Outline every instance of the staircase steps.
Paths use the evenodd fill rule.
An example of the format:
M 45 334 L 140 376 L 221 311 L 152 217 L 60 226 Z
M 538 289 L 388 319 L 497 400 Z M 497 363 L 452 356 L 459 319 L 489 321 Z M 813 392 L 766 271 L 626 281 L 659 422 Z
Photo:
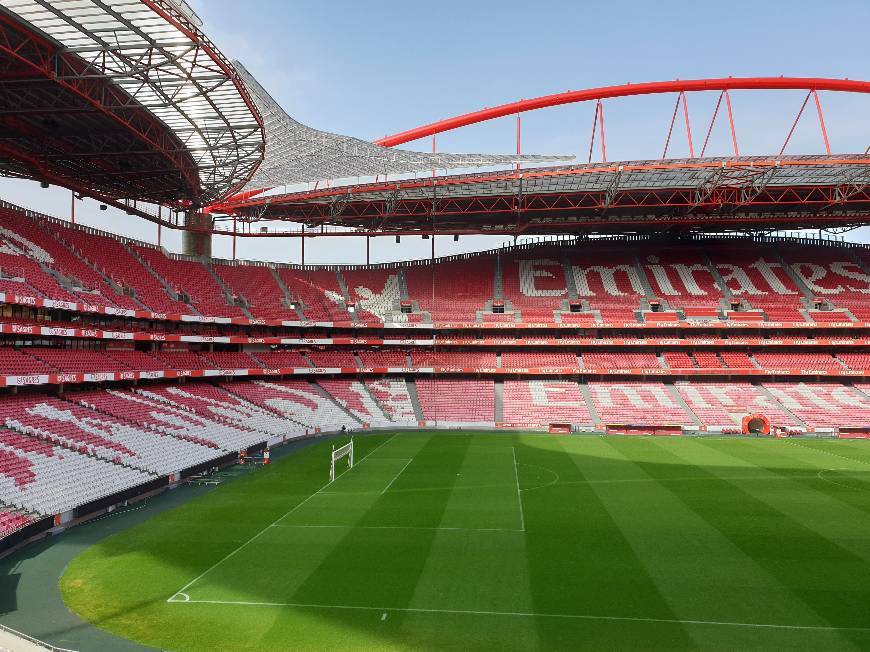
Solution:
M 496 423 L 504 421 L 503 381 L 499 380 L 494 382 L 495 400 L 495 419 Z
M 415 381 L 410 379 L 406 381 L 408 393 L 412 403 L 417 421 L 421 423 L 424 419 L 422 408 L 420 404 Z

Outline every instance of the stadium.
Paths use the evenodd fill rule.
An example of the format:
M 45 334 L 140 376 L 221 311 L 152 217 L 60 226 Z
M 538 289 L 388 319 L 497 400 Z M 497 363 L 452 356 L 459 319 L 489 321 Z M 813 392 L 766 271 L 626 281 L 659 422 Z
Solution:
M 0 198 L 0 591 L 0 650 L 649 649 L 870 649 L 870 246 L 849 235 L 870 224 L 870 152 L 865 143 L 840 153 L 824 109 L 834 97 L 860 116 L 870 81 L 820 76 L 720 76 L 603 85 L 511 101 L 368 140 L 315 129 L 290 116 L 271 89 L 209 39 L 207 26 L 184 0 L 0 0 L 0 175 L 69 198 L 69 213 L 49 214 L 10 194 Z M 664 104 L 661 157 L 609 160 L 607 146 L 623 104 L 652 98 Z M 795 110 L 775 127 L 782 146 L 760 155 L 740 135 L 735 96 L 792 93 Z M 539 115 L 582 104 L 591 118 L 580 154 L 525 152 L 526 131 Z M 511 138 L 497 153 L 440 152 L 435 140 L 478 125 L 507 124 Z M 268 241 L 298 245 L 300 256 L 250 261 L 236 254 Z M 318 263 L 317 247 L 364 251 L 365 262 Z M 372 248 L 384 241 L 415 254 L 373 263 Z M 466 252 L 448 247 L 484 235 L 490 244 Z M 133 225 L 147 225 L 155 237 L 131 237 Z M 818 147 L 795 151 L 809 129 Z

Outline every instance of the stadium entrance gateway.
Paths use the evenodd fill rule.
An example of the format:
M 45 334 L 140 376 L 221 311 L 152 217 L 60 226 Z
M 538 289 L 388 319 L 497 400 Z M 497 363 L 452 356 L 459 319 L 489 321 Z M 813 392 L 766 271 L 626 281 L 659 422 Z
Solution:
M 746 435 L 752 434 L 771 435 L 771 426 L 770 421 L 766 415 L 759 413 L 755 413 L 743 417 L 742 424 L 742 433 Z

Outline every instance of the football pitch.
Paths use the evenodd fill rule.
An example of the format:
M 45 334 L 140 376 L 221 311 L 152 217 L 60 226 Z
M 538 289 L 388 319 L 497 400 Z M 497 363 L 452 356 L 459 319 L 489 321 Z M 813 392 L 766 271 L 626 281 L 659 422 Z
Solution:
M 327 483 L 330 448 L 347 440 L 322 441 L 93 546 L 72 562 L 60 582 L 67 606 L 96 626 L 156 648 L 175 650 L 455 650 L 698 649 L 870 649 L 870 445 L 856 441 L 571 436 L 465 433 L 389 433 L 355 437 L 355 465 Z

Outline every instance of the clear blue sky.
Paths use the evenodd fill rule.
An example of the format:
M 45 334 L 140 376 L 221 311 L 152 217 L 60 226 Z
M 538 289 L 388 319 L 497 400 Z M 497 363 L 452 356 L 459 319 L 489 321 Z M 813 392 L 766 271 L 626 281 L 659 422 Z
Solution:
M 585 2 L 509 1 L 369 2 L 290 2 L 282 0 L 191 0 L 207 32 L 228 57 L 240 59 L 292 116 L 313 127 L 373 139 L 441 118 L 521 98 L 600 85 L 694 77 L 777 75 L 844 77 L 870 80 L 867 33 L 870 22 L 870 1 L 811 2 Z M 675 98 L 662 97 L 620 99 L 606 105 L 608 159 L 612 160 L 660 157 Z M 777 153 L 804 94 L 746 92 L 732 94 L 741 154 Z M 593 106 L 574 105 L 527 114 L 523 120 L 523 150 L 530 152 L 586 154 Z M 826 93 L 821 95 L 833 151 L 860 154 L 870 145 L 870 98 Z M 514 148 L 514 121 L 504 119 L 439 136 L 438 146 L 442 151 L 509 152 Z M 2 180 L 0 196 L 57 215 L 69 214 L 69 194 L 42 190 L 30 183 Z M 80 222 L 153 241 L 156 227 L 112 212 L 99 213 L 93 201 L 78 204 Z M 360 262 L 365 253 L 361 241 L 310 241 L 306 262 Z M 240 241 L 239 258 L 299 261 L 299 244 L 291 240 Z M 788 153 L 821 153 L 822 144 L 814 112 L 807 111 L 790 143 Z M 429 243 L 405 237 L 400 245 L 382 237 L 373 250 L 378 260 L 426 256 Z M 695 140 L 702 140 L 716 99 L 716 94 L 689 95 Z M 728 137 L 722 121 L 711 138 L 710 154 L 727 154 Z M 684 135 L 676 131 L 669 154 L 679 157 L 687 152 Z M 465 239 L 458 244 L 463 249 L 493 246 L 491 238 Z M 229 256 L 229 238 L 215 242 L 215 255 Z M 438 253 L 454 252 L 456 246 L 446 238 L 437 240 Z M 164 232 L 164 244 L 177 251 L 179 236 Z M 870 241 L 867 228 L 851 237 Z M 429 149 L 429 141 L 406 146 Z

